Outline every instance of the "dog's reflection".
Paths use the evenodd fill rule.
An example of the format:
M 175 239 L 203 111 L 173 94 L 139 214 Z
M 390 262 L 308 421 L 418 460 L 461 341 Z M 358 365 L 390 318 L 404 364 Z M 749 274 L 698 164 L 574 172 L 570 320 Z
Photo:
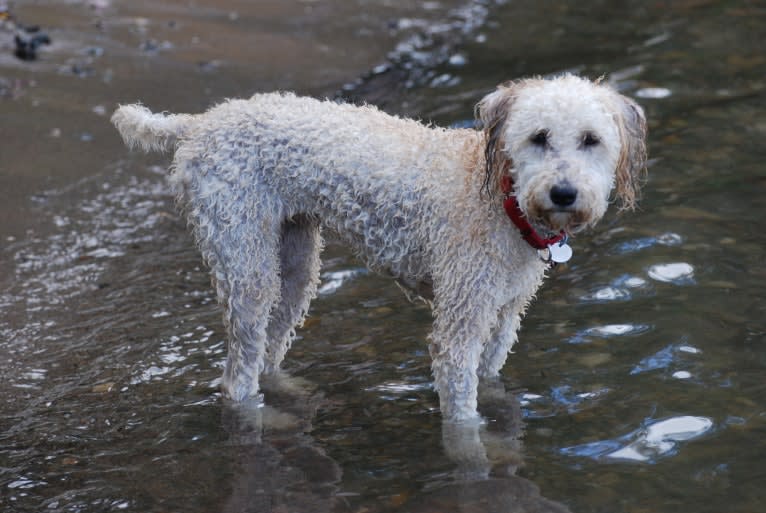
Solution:
M 442 485 L 431 487 L 396 507 L 371 500 L 361 503 L 362 498 L 341 491 L 342 468 L 326 454 L 310 434 L 317 409 L 325 402 L 324 398 L 303 384 L 297 386 L 294 379 L 276 379 L 264 386 L 266 402 L 227 403 L 224 409 L 224 424 L 230 435 L 230 443 L 236 446 L 240 455 L 230 498 L 222 509 L 226 513 L 269 513 L 273 512 L 310 513 L 360 511 L 371 513 L 382 511 L 441 512 L 486 512 L 561 513 L 569 511 L 566 507 L 542 497 L 534 483 L 515 474 L 523 463 L 521 450 L 522 414 L 518 397 L 507 392 L 499 380 L 484 385 L 480 391 L 480 408 L 488 421 L 480 423 L 443 423 L 442 440 L 445 453 L 454 464 L 453 475 Z
M 442 440 L 444 449 L 450 460 L 456 463 L 456 477 L 463 480 L 479 480 L 488 478 L 491 474 L 514 475 L 522 464 L 521 439 L 523 425 L 520 403 L 516 395 L 507 393 L 504 385 L 498 378 L 482 382 L 479 389 L 479 405 L 485 420 L 477 422 L 449 423 L 442 422 Z
M 223 423 L 230 436 L 230 443 L 238 447 L 240 455 L 231 497 L 223 508 L 224 513 L 322 512 L 342 511 L 345 503 L 338 493 L 342 472 L 340 466 L 316 444 L 310 433 L 317 409 L 323 400 L 322 396 L 314 393 L 309 386 L 296 386 L 294 381 L 278 377 L 264 384 L 268 403 L 259 398 L 242 402 L 227 402 L 224 407 Z

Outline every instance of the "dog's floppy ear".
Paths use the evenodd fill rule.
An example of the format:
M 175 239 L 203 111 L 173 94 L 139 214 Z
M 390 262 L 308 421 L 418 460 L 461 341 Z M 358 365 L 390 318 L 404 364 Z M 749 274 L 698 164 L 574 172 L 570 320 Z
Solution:
M 621 202 L 620 210 L 633 210 L 640 195 L 641 182 L 646 172 L 646 161 L 647 157 L 646 142 L 647 129 L 646 120 L 643 110 L 639 105 L 629 98 L 619 95 L 619 120 L 618 124 L 620 132 L 622 146 L 616 172 L 616 193 Z
M 487 95 L 479 101 L 475 108 L 475 116 L 484 133 L 485 141 L 484 157 L 485 179 L 482 191 L 492 197 L 503 174 L 512 164 L 509 158 L 502 150 L 502 136 L 507 117 L 512 103 L 516 95 L 517 84 L 510 82 L 499 85 L 495 91 Z

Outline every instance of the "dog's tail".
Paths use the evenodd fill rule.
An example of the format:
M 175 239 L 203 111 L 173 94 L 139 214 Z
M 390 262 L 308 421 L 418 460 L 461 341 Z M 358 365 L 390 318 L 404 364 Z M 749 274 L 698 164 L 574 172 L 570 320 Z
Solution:
M 121 105 L 112 116 L 111 121 L 117 128 L 126 144 L 131 148 L 138 147 L 148 152 L 152 150 L 163 151 L 168 150 L 183 133 L 190 127 L 193 116 L 185 114 L 175 114 L 153 113 L 141 104 Z

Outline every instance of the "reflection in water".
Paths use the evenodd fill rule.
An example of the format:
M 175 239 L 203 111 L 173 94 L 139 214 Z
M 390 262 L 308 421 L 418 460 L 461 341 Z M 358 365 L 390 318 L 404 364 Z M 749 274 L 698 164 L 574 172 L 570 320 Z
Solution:
M 569 343 L 577 344 L 593 342 L 593 338 L 607 339 L 605 338 L 635 335 L 643 333 L 652 328 L 648 325 L 636 324 L 607 324 L 609 325 L 597 326 L 585 329 L 578 332 L 569 339 Z
M 311 425 L 322 398 L 308 392 L 292 395 L 266 383 L 266 403 L 255 401 L 239 404 L 227 403 L 224 407 L 223 425 L 229 437 L 228 444 L 237 460 L 233 462 L 231 492 L 222 509 L 226 513 L 253 513 L 273 511 L 307 512 L 325 512 L 346 510 L 343 498 L 338 489 L 342 474 L 341 467 L 321 450 L 310 435 Z M 289 392 L 296 392 L 296 388 L 292 387 Z
M 653 279 L 658 281 L 667 282 L 678 284 L 692 282 L 694 271 L 693 267 L 689 263 L 679 262 L 680 263 L 656 264 L 649 268 L 648 272 L 648 276 Z
M 679 442 L 689 441 L 700 437 L 709 432 L 713 426 L 713 421 L 706 417 L 680 416 L 647 423 L 646 427 L 612 441 L 603 441 L 562 449 L 562 453 L 574 456 L 584 456 L 592 458 L 602 458 L 616 460 L 628 460 L 640 462 L 656 462 L 658 458 L 675 453 L 678 448 Z
M 631 375 L 652 371 L 670 368 L 678 365 L 682 365 L 689 359 L 685 357 L 691 354 L 696 354 L 700 352 L 698 349 L 685 344 L 674 344 L 661 349 L 652 355 L 642 359 L 638 364 L 633 367 L 630 372 Z
M 443 425 L 443 447 L 455 466 L 448 479 L 441 478 L 432 482 L 427 492 L 412 500 L 399 496 L 391 505 L 384 502 L 361 505 L 363 494 L 342 491 L 343 469 L 310 434 L 317 412 L 327 400 L 313 386 L 287 378 L 283 383 L 264 383 L 265 403 L 261 401 L 239 404 L 227 403 L 224 407 L 223 424 L 229 437 L 226 445 L 234 449 L 236 460 L 232 466 L 231 496 L 227 499 L 222 512 L 257 513 L 268 511 L 312 512 L 349 511 L 388 511 L 392 504 L 406 507 L 409 512 L 503 512 L 511 510 L 527 513 L 564 513 L 569 511 L 566 507 L 542 497 L 538 487 L 530 481 L 515 475 L 522 462 L 520 438 L 522 422 L 518 399 L 512 394 L 507 394 L 499 383 L 482 391 L 482 409 L 495 415 L 489 426 L 476 424 Z

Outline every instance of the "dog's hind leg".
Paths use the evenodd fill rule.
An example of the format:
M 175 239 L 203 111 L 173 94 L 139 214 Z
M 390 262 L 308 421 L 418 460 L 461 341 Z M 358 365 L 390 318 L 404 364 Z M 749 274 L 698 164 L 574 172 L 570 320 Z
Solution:
M 279 200 L 268 194 L 245 194 L 238 183 L 231 184 L 215 178 L 221 174 L 221 170 L 199 169 L 188 170 L 184 167 L 178 170 L 190 178 L 187 189 L 188 199 L 185 209 L 192 225 L 201 251 L 211 270 L 219 301 L 224 308 L 224 323 L 228 336 L 228 354 L 221 386 L 224 395 L 236 401 L 241 401 L 258 394 L 260 376 L 264 368 L 268 325 L 271 312 L 280 300 L 280 258 L 279 254 L 283 209 Z M 264 188 L 256 183 L 253 187 Z
M 319 281 L 320 253 L 323 246 L 318 219 L 307 216 L 300 215 L 282 223 L 280 249 L 281 292 L 279 301 L 271 312 L 267 332 L 264 374 L 274 374 L 279 371 L 279 367 L 295 336 L 295 328 L 301 325 L 309 307 L 310 301 L 315 297 Z
M 267 329 L 270 314 L 280 299 L 279 261 L 278 254 L 278 227 L 273 230 L 260 231 L 258 248 L 253 248 L 248 244 L 236 246 L 227 251 L 233 258 L 225 266 L 226 287 L 219 287 L 219 297 L 224 290 L 224 297 L 220 297 L 225 308 L 224 321 L 229 337 L 227 360 L 222 382 L 222 389 L 225 395 L 236 401 L 241 401 L 259 393 L 259 378 L 264 369 L 267 340 Z M 214 267 L 214 272 L 218 276 L 219 270 Z M 239 253 L 243 258 L 239 258 L 235 253 Z

